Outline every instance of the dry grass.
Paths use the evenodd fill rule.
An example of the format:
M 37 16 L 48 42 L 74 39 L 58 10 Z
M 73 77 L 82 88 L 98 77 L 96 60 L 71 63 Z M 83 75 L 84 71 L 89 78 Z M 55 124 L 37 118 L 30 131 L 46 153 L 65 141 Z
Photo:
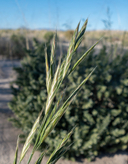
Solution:
M 128 31 L 120 31 L 114 30 L 110 31 L 104 30 L 100 30 L 98 31 L 87 31 L 85 37 L 86 41 L 91 40 L 91 39 L 96 40 L 101 37 L 104 36 L 104 38 L 109 38 L 111 37 L 113 42 L 121 44 L 123 40 L 124 41 L 124 45 L 127 46 L 128 44 Z M 18 29 L 16 30 L 0 30 L 0 37 L 5 37 L 9 39 L 13 34 L 26 36 L 26 33 L 29 39 L 36 38 L 41 41 L 43 41 L 44 35 L 49 31 L 47 30 L 30 30 L 22 29 Z M 71 39 L 71 35 L 73 32 L 73 30 L 69 30 L 71 31 L 57 31 L 57 34 L 59 38 L 61 41 L 65 41 L 69 42 Z M 54 30 L 51 32 L 55 32 Z

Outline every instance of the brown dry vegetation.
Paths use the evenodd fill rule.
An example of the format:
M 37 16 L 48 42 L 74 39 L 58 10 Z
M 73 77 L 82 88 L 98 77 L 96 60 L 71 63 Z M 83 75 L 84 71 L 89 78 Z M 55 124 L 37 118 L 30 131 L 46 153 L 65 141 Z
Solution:
M 45 36 L 47 34 L 52 32 L 55 33 L 56 31 L 40 30 L 33 30 L 23 29 L 11 30 L 11 29 L 5 30 L 0 30 L 0 58 L 17 59 L 23 58 L 25 54 L 19 49 L 21 49 L 27 48 L 28 50 L 28 47 L 32 48 L 33 46 L 33 38 L 36 38 L 39 42 L 43 42 L 46 41 Z M 104 30 L 100 31 L 86 31 L 86 33 L 83 41 L 81 45 L 82 46 L 88 48 L 92 45 L 99 40 L 99 38 L 103 37 L 103 38 L 100 42 L 96 48 L 99 50 L 100 49 L 105 45 L 107 48 L 113 46 L 117 47 L 121 50 L 122 49 L 127 50 L 128 48 L 128 31 L 113 31 Z M 58 42 L 62 52 L 65 53 L 65 50 L 67 50 L 68 45 L 73 33 L 73 30 L 69 30 L 67 31 L 57 31 L 57 33 L 59 40 L 59 42 Z M 13 36 L 15 35 L 17 38 L 13 43 L 12 37 Z M 20 51 L 20 55 L 18 52 L 18 49 Z M 23 39 L 24 40 L 26 41 L 23 42 Z
M 110 39 L 111 36 L 112 40 L 112 41 L 116 42 L 120 42 L 124 41 L 125 46 L 128 46 L 128 31 L 117 31 L 115 30 L 111 31 L 105 30 L 102 30 L 98 31 L 87 31 L 86 34 L 86 40 L 91 39 L 97 40 L 98 39 L 101 37 L 104 37 L 106 39 Z M 7 30 L 3 29 L 5 30 L 0 30 L 0 37 L 5 37 L 9 39 L 13 34 L 18 35 L 22 35 L 29 38 L 30 39 L 34 38 L 34 37 L 42 41 L 44 37 L 44 35 L 48 32 L 50 31 L 44 30 L 31 30 L 23 29 L 11 30 Z M 71 37 L 73 33 L 73 30 L 70 30 L 66 31 L 57 31 L 58 36 L 61 40 L 70 41 Z M 56 31 L 51 31 L 54 32 Z

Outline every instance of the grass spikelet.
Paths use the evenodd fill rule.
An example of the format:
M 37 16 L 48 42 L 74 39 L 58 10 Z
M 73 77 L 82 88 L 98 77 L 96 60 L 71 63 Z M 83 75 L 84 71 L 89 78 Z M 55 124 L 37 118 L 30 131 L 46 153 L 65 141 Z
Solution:
M 51 85 L 51 88 L 48 95 L 46 105 L 45 113 L 46 115 L 49 111 L 52 104 L 54 98 L 56 94 L 56 92 L 58 88 L 58 83 L 59 83 L 58 79 L 60 66 L 58 65 L 55 75 L 53 81 Z
M 51 49 L 51 56 L 50 61 L 51 71 L 51 75 L 52 77 L 55 71 L 56 63 L 55 48 L 56 50 L 56 36 L 57 38 L 56 34 L 54 34 L 53 41 Z
M 85 58 L 94 48 L 99 42 L 101 40 L 98 41 L 87 51 L 79 58 L 81 59 L 78 59 L 78 60 L 71 69 L 69 73 L 69 75 L 72 71 L 73 73 L 73 69 L 74 71 L 75 69 Z
M 49 67 L 48 60 L 47 51 L 47 47 L 45 47 L 45 60 L 46 74 L 46 83 L 47 93 L 51 92 L 50 91 L 51 85 L 51 77 L 49 73 Z
M 66 76 L 67 72 L 69 69 L 71 62 L 72 57 L 75 52 L 79 46 L 82 40 L 83 40 L 84 32 L 85 32 L 88 20 L 87 19 L 79 32 L 79 28 L 80 22 L 78 25 L 76 29 L 72 38 L 72 40 L 69 46 L 66 58 L 64 62 L 65 62 L 64 68 L 63 71 L 63 78 Z
M 33 138 L 34 138 L 35 133 L 37 129 L 39 126 L 40 118 L 42 113 L 42 111 L 36 120 L 27 138 L 22 150 L 20 158 L 20 163 L 22 161 L 25 155 L 29 148 Z

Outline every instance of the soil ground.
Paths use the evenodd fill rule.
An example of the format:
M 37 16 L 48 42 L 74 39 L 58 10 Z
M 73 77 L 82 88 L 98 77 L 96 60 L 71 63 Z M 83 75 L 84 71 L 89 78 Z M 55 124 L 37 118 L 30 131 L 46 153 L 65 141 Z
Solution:
M 9 109 L 7 105 L 7 103 L 11 100 L 12 96 L 10 88 L 10 82 L 14 80 L 16 77 L 16 75 L 12 68 L 20 65 L 20 62 L 18 61 L 0 60 L 0 164 L 12 164 L 13 162 L 15 151 L 16 143 L 18 134 L 20 134 L 20 130 L 13 127 L 11 123 L 8 120 L 13 114 Z M 128 164 L 128 152 L 126 151 L 121 151 L 119 152 L 114 154 L 108 155 L 110 154 L 105 154 L 96 158 L 95 161 L 89 162 L 88 163 L 86 159 L 81 159 L 76 162 L 69 161 L 65 160 L 62 160 L 62 159 L 57 162 L 57 164 L 81 164 L 79 163 L 88 164 Z M 26 164 L 27 162 L 28 157 L 27 155 L 23 162 L 23 164 Z M 44 158 L 43 162 L 41 163 L 46 163 L 47 158 Z M 20 154 L 22 146 L 20 144 L 19 153 Z M 36 158 L 33 158 L 32 164 L 34 164 Z M 39 152 L 37 152 L 35 156 L 39 156 Z

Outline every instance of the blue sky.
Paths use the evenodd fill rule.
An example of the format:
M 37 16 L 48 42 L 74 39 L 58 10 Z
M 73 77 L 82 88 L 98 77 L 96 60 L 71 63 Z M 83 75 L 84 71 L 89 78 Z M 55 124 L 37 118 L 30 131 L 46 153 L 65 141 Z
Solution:
M 87 17 L 89 19 L 88 28 L 86 29 L 91 30 L 98 30 L 105 29 L 105 26 L 102 20 L 106 20 L 108 19 L 107 12 L 107 8 L 109 8 L 111 21 L 112 22 L 111 27 L 111 29 L 118 30 L 128 30 L 128 0 L 0 0 L 0 29 L 7 28 L 12 28 L 16 29 L 17 28 L 24 27 L 32 29 L 42 29 L 46 28 L 51 29 L 55 29 L 59 30 L 60 29 L 64 30 L 71 29 L 75 29 L 75 28 L 80 20 L 81 20 L 82 24 L 83 22 Z

